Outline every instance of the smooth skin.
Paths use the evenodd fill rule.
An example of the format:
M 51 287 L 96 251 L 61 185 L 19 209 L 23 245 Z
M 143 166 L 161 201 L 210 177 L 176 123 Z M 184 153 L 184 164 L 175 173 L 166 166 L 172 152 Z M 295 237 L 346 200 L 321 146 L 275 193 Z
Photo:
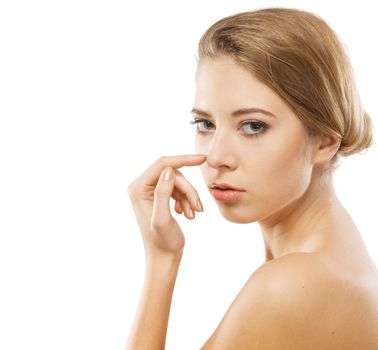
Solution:
M 138 223 L 141 233 L 145 250 L 146 264 L 145 278 L 141 296 L 132 328 L 126 346 L 126 350 L 165 349 L 165 344 L 168 320 L 174 287 L 185 244 L 185 237 L 179 225 L 171 213 L 169 204 L 171 196 L 176 201 L 175 209 L 178 214 L 183 212 L 188 219 L 194 219 L 195 215 L 191 215 L 190 210 L 202 211 L 203 207 L 197 192 L 193 186 L 182 174 L 178 169 L 184 166 L 198 166 L 206 160 L 206 155 L 183 155 L 181 156 L 167 156 L 159 158 L 136 179 L 128 186 L 128 192 Z
M 215 202 L 226 220 L 237 223 L 258 223 L 264 239 L 266 260 L 249 278 L 210 337 L 200 349 L 205 350 L 242 350 L 246 349 L 283 350 L 289 349 L 378 350 L 378 272 L 351 217 L 338 199 L 334 190 L 331 176 L 324 176 L 324 170 L 339 147 L 340 139 L 323 135 L 309 138 L 301 123 L 286 103 L 273 91 L 228 57 L 223 57 L 200 62 L 196 77 L 195 110 L 206 111 L 206 115 L 194 113 L 194 119 L 208 120 L 197 124 L 196 152 L 203 155 L 198 157 L 187 155 L 160 158 L 129 186 L 129 194 L 140 226 L 146 254 L 146 270 L 144 286 L 136 316 L 126 349 L 164 349 L 171 301 L 175 282 L 185 243 L 183 233 L 169 211 L 169 199 L 174 198 L 176 213 L 181 214 L 184 207 L 186 217 L 190 218 L 188 208 L 195 210 L 198 193 L 177 169 L 182 166 L 199 166 L 206 183 L 210 188 L 213 181 L 226 183 L 245 189 L 245 195 L 236 203 Z M 262 108 L 273 113 L 275 118 L 259 113 L 230 117 L 233 111 L 249 107 Z M 174 175 L 169 181 L 163 181 L 163 170 L 168 167 L 174 170 Z M 258 133 L 261 128 L 250 121 L 264 123 L 267 127 L 263 133 L 251 137 L 246 134 Z

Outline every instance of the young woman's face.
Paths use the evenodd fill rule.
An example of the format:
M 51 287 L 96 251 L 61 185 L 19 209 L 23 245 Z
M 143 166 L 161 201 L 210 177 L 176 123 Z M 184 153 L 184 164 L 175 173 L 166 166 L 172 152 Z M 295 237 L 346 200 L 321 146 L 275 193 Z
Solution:
M 213 182 L 223 183 L 246 190 L 240 199 L 231 203 L 215 199 L 223 216 L 229 221 L 237 223 L 248 223 L 262 220 L 279 211 L 304 194 L 310 182 L 312 169 L 311 160 L 311 144 L 302 124 L 289 107 L 274 91 L 256 79 L 244 68 L 236 64 L 229 56 L 210 60 L 201 61 L 196 74 L 196 91 L 194 105 L 193 120 L 202 120 L 193 127 L 197 130 L 195 141 L 196 153 L 207 154 L 207 160 L 200 168 L 210 192 Z M 234 111 L 248 108 L 262 109 L 274 115 L 272 116 L 259 112 L 232 116 Z M 205 111 L 208 115 L 204 115 L 200 112 Z

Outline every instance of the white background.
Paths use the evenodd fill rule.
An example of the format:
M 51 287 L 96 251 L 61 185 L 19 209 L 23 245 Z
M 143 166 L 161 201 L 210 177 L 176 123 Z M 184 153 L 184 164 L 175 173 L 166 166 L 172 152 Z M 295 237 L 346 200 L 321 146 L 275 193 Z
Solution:
M 188 124 L 194 96 L 195 55 L 200 35 L 215 21 L 230 14 L 271 6 L 295 7 L 318 13 L 335 29 L 347 47 L 358 81 L 358 85 L 364 106 L 377 125 L 376 85 L 378 53 L 376 44 L 377 22 L 374 2 L 363 1 L 338 3 L 329 1 L 213 1 L 190 2 L 168 1 L 13 1 L 0 2 L 0 317 L 0 349 L 72 350 L 123 349 L 132 323 L 142 285 L 144 268 L 144 250 L 127 192 L 127 185 L 159 156 L 194 153 L 194 128 Z M 211 334 L 250 274 L 264 261 L 263 239 L 257 224 L 237 225 L 227 222 L 220 214 L 203 181 L 198 167 L 181 169 L 199 192 L 205 209 L 193 222 L 175 213 L 186 235 L 186 246 L 173 297 L 166 350 L 197 350 Z M 377 227 L 377 142 L 367 153 L 343 159 L 335 175 L 335 185 L 339 197 L 356 222 L 372 258 L 378 265 Z

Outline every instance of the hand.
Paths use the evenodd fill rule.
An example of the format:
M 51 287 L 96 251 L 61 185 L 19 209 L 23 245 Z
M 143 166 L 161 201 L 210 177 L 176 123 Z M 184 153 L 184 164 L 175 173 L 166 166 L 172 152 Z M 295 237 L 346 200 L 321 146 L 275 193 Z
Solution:
M 178 169 L 183 166 L 197 166 L 203 163 L 206 159 L 206 155 L 181 155 L 177 156 L 167 156 L 161 157 L 149 167 L 137 178 L 128 186 L 128 192 L 141 232 L 145 249 L 146 255 L 166 254 L 174 256 L 181 256 L 185 245 L 185 238 L 181 229 L 175 218 L 171 215 L 169 203 L 171 197 L 176 200 L 174 209 L 180 215 L 184 209 L 185 216 L 192 220 L 195 216 L 193 210 L 202 211 L 202 204 L 197 205 L 200 201 L 197 191 L 181 173 Z M 171 171 L 171 176 L 169 180 L 164 180 L 165 170 Z M 193 218 L 191 218 L 189 212 L 191 208 L 193 211 Z

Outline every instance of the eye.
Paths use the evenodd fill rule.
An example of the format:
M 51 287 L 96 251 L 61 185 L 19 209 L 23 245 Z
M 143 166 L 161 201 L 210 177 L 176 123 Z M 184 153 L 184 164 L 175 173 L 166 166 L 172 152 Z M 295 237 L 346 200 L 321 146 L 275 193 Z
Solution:
M 266 125 L 260 122 L 247 122 L 242 125 L 242 129 L 243 127 L 245 131 L 246 129 L 246 135 L 249 136 L 257 136 L 265 131 L 266 127 L 267 129 Z M 244 128 L 245 126 L 249 126 L 245 128 Z
M 256 137 L 263 133 L 268 127 L 267 125 L 261 122 L 254 122 L 250 121 L 252 122 L 247 122 L 242 124 L 242 128 L 243 128 L 245 132 L 243 133 L 248 137 Z M 190 124 L 197 124 L 197 133 L 200 134 L 206 134 L 207 132 L 211 128 L 212 124 L 210 121 L 203 119 L 198 119 L 193 121 L 189 121 Z
M 208 130 L 209 125 L 213 125 L 212 124 L 210 121 L 202 119 L 198 119 L 196 120 L 188 122 L 191 124 L 197 124 L 197 129 L 196 129 L 198 133 L 206 133 L 206 130 Z M 204 126 L 204 129 L 205 131 L 201 130 L 201 126 Z

